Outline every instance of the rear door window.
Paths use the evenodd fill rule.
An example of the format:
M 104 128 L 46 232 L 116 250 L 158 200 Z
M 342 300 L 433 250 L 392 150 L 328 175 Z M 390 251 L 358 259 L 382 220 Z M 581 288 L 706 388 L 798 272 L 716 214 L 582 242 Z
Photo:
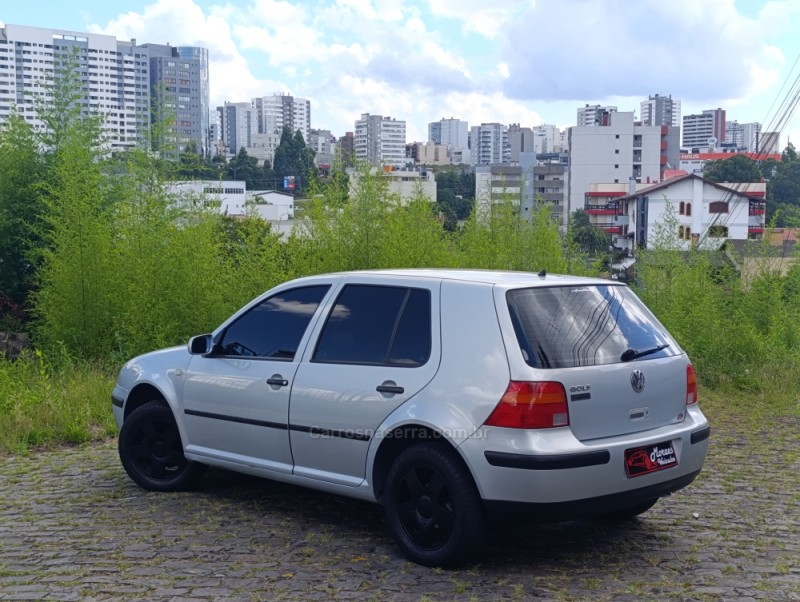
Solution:
M 365 364 L 415 367 L 426 363 L 431 354 L 431 297 L 429 291 L 404 287 L 364 285 L 346 285 L 338 298 L 323 329 L 312 360 L 316 362 Z
M 600 365 L 672 356 L 680 353 L 679 347 L 648 309 L 626 286 L 573 286 L 520 289 L 507 292 L 507 302 L 517 338 L 526 362 L 535 368 L 563 368 Z

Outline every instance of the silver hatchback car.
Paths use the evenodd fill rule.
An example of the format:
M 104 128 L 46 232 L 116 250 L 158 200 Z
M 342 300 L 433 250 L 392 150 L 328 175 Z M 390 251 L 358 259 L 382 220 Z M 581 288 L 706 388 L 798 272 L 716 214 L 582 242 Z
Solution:
M 711 428 L 698 406 L 695 372 L 684 351 L 629 288 L 614 281 L 533 273 L 450 270 L 388 270 L 312 276 L 284 283 L 252 301 L 210 334 L 195 336 L 187 345 L 149 353 L 130 360 L 122 369 L 112 397 L 121 461 L 130 478 L 147 490 L 172 491 L 188 488 L 211 465 L 383 504 L 389 529 L 405 556 L 423 565 L 449 566 L 472 559 L 481 551 L 492 517 L 521 511 L 532 522 L 596 516 L 623 519 L 644 513 L 660 498 L 690 484 L 703 467 Z

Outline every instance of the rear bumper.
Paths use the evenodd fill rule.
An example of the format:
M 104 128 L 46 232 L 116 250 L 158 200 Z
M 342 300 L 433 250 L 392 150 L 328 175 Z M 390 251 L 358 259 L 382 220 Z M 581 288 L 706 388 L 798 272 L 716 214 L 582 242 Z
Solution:
M 528 509 L 541 509 L 542 513 L 572 517 L 585 514 L 584 506 L 603 505 L 592 514 L 601 514 L 634 505 L 643 500 L 666 495 L 690 484 L 703 467 L 708 448 L 710 428 L 706 419 L 697 406 L 687 408 L 687 414 L 683 422 L 625 435 L 583 442 L 576 439 L 569 427 L 538 430 L 513 429 L 484 426 L 458 448 L 470 469 L 483 500 L 492 507 L 502 507 L 502 503 L 527 505 Z M 667 443 L 671 444 L 678 461 L 677 465 L 630 478 L 626 471 L 625 451 Z M 554 512 L 554 506 L 562 509 Z
M 502 521 L 521 519 L 533 522 L 544 521 L 571 520 L 598 516 L 636 505 L 641 502 L 655 498 L 666 496 L 687 486 L 696 478 L 700 470 L 663 482 L 630 491 L 590 498 L 556 503 L 538 503 L 512 502 L 497 500 L 484 500 L 484 506 L 490 519 Z

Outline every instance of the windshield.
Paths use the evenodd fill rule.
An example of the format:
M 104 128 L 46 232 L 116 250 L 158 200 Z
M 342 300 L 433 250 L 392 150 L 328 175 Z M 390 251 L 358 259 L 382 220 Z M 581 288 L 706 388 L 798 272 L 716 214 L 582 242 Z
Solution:
M 562 368 L 610 364 L 625 361 L 640 361 L 677 355 L 682 351 L 659 322 L 629 288 L 621 286 L 592 285 L 520 289 L 507 292 L 508 306 L 519 344 L 526 362 L 536 368 Z

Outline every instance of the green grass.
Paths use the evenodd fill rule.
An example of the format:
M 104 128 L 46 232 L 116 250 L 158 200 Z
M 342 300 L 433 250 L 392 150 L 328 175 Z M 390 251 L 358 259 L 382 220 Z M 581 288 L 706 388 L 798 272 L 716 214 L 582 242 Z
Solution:
M 109 437 L 116 432 L 110 400 L 114 379 L 108 372 L 93 364 L 62 358 L 52 364 L 38 351 L 15 361 L 0 360 L 0 454 L 24 453 L 32 448 L 50 445 L 75 444 Z

